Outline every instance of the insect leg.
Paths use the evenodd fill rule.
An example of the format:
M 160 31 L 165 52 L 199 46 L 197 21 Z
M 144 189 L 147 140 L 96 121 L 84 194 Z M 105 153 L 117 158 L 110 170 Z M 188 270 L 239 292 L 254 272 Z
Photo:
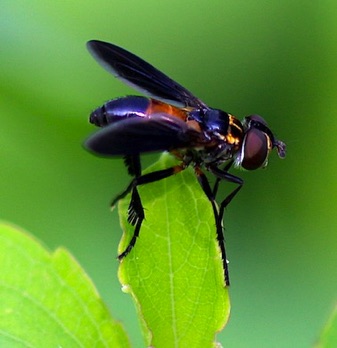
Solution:
M 213 196 L 216 197 L 218 191 L 219 183 L 221 182 L 222 178 L 216 177 L 216 181 L 213 188 Z M 233 161 L 233 160 L 229 162 L 222 170 L 226 172 L 230 169 L 234 162 Z
M 216 228 L 217 238 L 221 252 L 223 262 L 224 276 L 226 286 L 230 286 L 228 263 L 226 255 L 224 234 L 223 223 L 223 217 L 225 208 L 235 196 L 241 188 L 243 183 L 242 179 L 239 178 L 227 172 L 233 163 L 231 160 L 222 170 L 217 167 L 210 166 L 206 168 L 213 173 L 217 178 L 214 186 L 212 190 L 206 176 L 199 167 L 196 167 L 195 170 L 197 176 L 200 184 L 203 190 L 210 201 L 212 205 L 213 210 L 216 222 Z M 224 180 L 238 184 L 239 186 L 230 193 L 221 203 L 219 208 L 217 207 L 215 199 L 218 190 L 219 184 L 221 180 Z
M 136 187 L 132 189 L 132 194 L 128 210 L 128 222 L 133 225 L 133 226 L 137 224 L 141 225 L 141 223 L 144 218 L 144 211 L 139 194 Z M 134 155 L 128 155 L 124 157 L 124 162 L 127 168 L 129 175 L 137 177 L 141 176 L 141 169 L 140 154 Z M 115 199 L 112 206 L 113 206 L 117 199 Z
M 228 171 L 231 166 L 233 162 L 230 162 L 224 169 L 220 169 L 216 167 L 209 167 L 208 169 L 217 177 L 217 181 L 216 182 L 213 191 L 215 197 L 218 189 L 219 181 L 224 180 L 240 185 L 232 191 L 220 204 L 219 212 L 218 217 L 220 221 L 221 222 L 222 222 L 225 209 L 232 200 L 240 190 L 242 188 L 243 184 L 243 180 L 240 178 L 228 173 Z
M 116 203 L 120 199 L 125 197 L 128 193 L 132 192 L 131 202 L 129 206 L 129 215 L 128 220 L 131 224 L 135 224 L 135 229 L 132 237 L 128 245 L 124 251 L 118 256 L 118 259 L 121 260 L 127 255 L 128 255 L 134 246 L 139 235 L 140 230 L 142 222 L 145 218 L 143 209 L 138 191 L 137 186 L 146 184 L 164 179 L 185 169 L 187 164 L 183 163 L 178 165 L 165 169 L 142 175 L 134 178 L 128 186 L 125 191 L 120 194 L 114 201 Z M 132 205 L 133 212 L 130 212 L 130 208 Z M 138 215 L 141 210 L 142 214 Z M 139 203 L 141 207 L 138 206 Z
M 128 155 L 124 156 L 124 163 L 128 171 L 128 174 L 132 176 L 136 176 L 136 177 L 141 175 L 141 168 L 140 155 L 138 154 L 134 155 Z
M 223 232 L 222 223 L 222 219 L 219 218 L 219 213 L 218 208 L 215 201 L 215 197 L 212 190 L 208 180 L 206 176 L 199 167 L 195 167 L 195 172 L 197 176 L 199 182 L 203 190 L 207 197 L 210 201 L 212 206 L 215 219 L 216 227 L 217 238 L 221 253 L 222 260 L 223 262 L 224 278 L 226 286 L 230 285 L 228 266 L 228 263 L 226 255 L 224 236 Z

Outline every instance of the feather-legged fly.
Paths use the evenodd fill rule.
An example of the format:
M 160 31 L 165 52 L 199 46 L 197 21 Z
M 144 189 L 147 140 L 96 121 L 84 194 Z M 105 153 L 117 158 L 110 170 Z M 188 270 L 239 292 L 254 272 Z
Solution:
M 215 217 L 217 237 L 222 256 L 225 282 L 229 286 L 228 266 L 224 242 L 222 222 L 225 208 L 243 186 L 243 180 L 229 173 L 232 164 L 247 170 L 253 170 L 266 166 L 269 154 L 275 147 L 280 158 L 285 158 L 286 146 L 282 141 L 277 140 L 263 118 L 257 115 L 250 115 L 241 122 L 231 114 L 218 109 L 211 108 L 179 84 L 142 59 L 120 47 L 109 43 L 94 40 L 87 43 L 88 50 L 102 66 L 116 77 L 147 96 L 128 96 L 110 100 L 90 114 L 90 123 L 103 128 L 88 139 L 85 144 L 86 148 L 100 156 L 123 157 L 129 173 L 134 178 L 126 189 L 113 200 L 112 205 L 131 192 L 131 199 L 128 211 L 128 221 L 135 227 L 133 236 L 127 247 L 118 257 L 121 260 L 131 251 L 135 244 L 144 218 L 144 211 L 137 186 L 164 179 L 183 170 L 191 164 L 202 188 L 211 203 Z M 168 151 L 180 160 L 179 164 L 169 168 L 142 175 L 140 157 L 142 153 Z M 218 206 L 215 200 L 221 179 L 238 185 Z M 208 179 L 202 170 L 203 168 L 215 175 L 216 179 L 214 189 L 210 185 Z

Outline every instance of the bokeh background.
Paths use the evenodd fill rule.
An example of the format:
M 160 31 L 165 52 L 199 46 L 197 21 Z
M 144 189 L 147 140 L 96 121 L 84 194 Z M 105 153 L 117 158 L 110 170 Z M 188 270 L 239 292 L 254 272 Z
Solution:
M 224 347 L 308 347 L 313 345 L 337 298 L 337 196 L 336 172 L 337 94 L 337 7 L 334 1 L 242 1 L 238 0 L 186 1 L 177 0 L 111 1 L 6 1 L 1 2 L 0 21 L 0 218 L 24 227 L 53 249 L 62 244 L 71 251 L 90 275 L 113 315 L 122 321 L 129 332 L 134 348 L 143 346 L 133 305 L 129 296 L 121 292 L 117 277 L 116 249 L 121 235 L 117 214 L 109 211 L 109 202 L 128 182 L 122 162 L 97 158 L 86 152 L 81 144 L 95 129 L 87 122 L 90 111 L 112 97 L 135 93 L 103 70 L 86 51 L 85 44 L 88 39 L 99 39 L 116 43 L 141 56 L 181 83 L 210 105 L 232 113 L 240 118 L 253 112 L 264 115 L 272 129 L 288 146 L 288 157 L 282 162 L 274 153 L 267 169 L 254 172 L 236 173 L 244 178 L 246 185 L 227 210 L 225 218 L 227 249 L 230 258 L 232 314 L 230 322 L 219 338 Z M 151 163 L 153 157 L 147 157 L 144 162 Z

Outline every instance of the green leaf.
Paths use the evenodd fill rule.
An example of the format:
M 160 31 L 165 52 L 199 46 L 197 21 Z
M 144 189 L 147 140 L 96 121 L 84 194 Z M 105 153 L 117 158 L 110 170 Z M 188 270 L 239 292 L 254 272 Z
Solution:
M 211 206 L 195 177 L 193 170 L 189 168 L 166 179 L 139 187 L 139 191 L 145 210 L 145 219 L 135 246 L 129 255 L 122 261 L 119 271 L 119 277 L 125 291 L 131 293 L 135 301 L 142 323 L 146 344 L 157 347 L 211 347 L 215 345 L 215 336 L 226 324 L 230 312 L 228 290 L 225 286 L 220 250 L 217 242 L 214 218 Z M 118 252 L 124 251 L 133 233 L 133 227 L 126 222 L 127 210 L 130 197 L 126 197 L 119 207 L 124 234 Z M 174 162 L 170 155 L 164 154 L 158 162 L 145 171 L 149 172 L 170 167 Z
M 318 344 L 317 347 L 322 348 L 333 348 L 337 347 L 337 306 L 336 306 L 322 333 Z
M 129 347 L 128 339 L 120 324 L 112 319 L 107 309 L 100 298 L 95 288 L 88 277 L 73 258 L 65 249 L 59 248 L 54 253 L 50 253 L 28 234 L 8 224 L 2 223 L 0 227 L 0 347 Z

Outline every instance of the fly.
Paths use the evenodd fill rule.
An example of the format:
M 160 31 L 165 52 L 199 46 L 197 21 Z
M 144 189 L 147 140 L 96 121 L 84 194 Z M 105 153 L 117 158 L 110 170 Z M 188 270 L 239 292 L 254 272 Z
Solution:
M 132 250 L 140 233 L 141 225 L 145 217 L 144 210 L 137 187 L 166 178 L 192 166 L 199 182 L 212 207 L 216 224 L 216 232 L 223 262 L 225 285 L 230 285 L 222 222 L 225 208 L 239 191 L 244 180 L 228 172 L 232 165 L 248 170 L 254 170 L 266 166 L 270 152 L 275 147 L 280 158 L 285 158 L 286 146 L 282 141 L 277 140 L 263 118 L 258 115 L 246 116 L 242 122 L 229 113 L 208 106 L 179 84 L 139 57 L 114 44 L 93 40 L 87 43 L 88 50 L 105 69 L 121 80 L 146 96 L 128 96 L 110 100 L 90 114 L 90 123 L 103 128 L 91 136 L 85 143 L 86 148 L 97 155 L 111 157 L 123 157 L 128 172 L 133 178 L 127 188 L 113 200 L 112 206 L 131 192 L 131 198 L 128 211 L 128 222 L 135 227 L 133 235 L 127 247 L 118 257 L 120 261 Z M 168 151 L 179 160 L 179 164 L 165 169 L 142 175 L 140 155 L 144 153 Z M 219 184 L 222 179 L 238 186 L 217 206 L 216 199 Z M 202 169 L 212 173 L 217 178 L 213 189 Z

